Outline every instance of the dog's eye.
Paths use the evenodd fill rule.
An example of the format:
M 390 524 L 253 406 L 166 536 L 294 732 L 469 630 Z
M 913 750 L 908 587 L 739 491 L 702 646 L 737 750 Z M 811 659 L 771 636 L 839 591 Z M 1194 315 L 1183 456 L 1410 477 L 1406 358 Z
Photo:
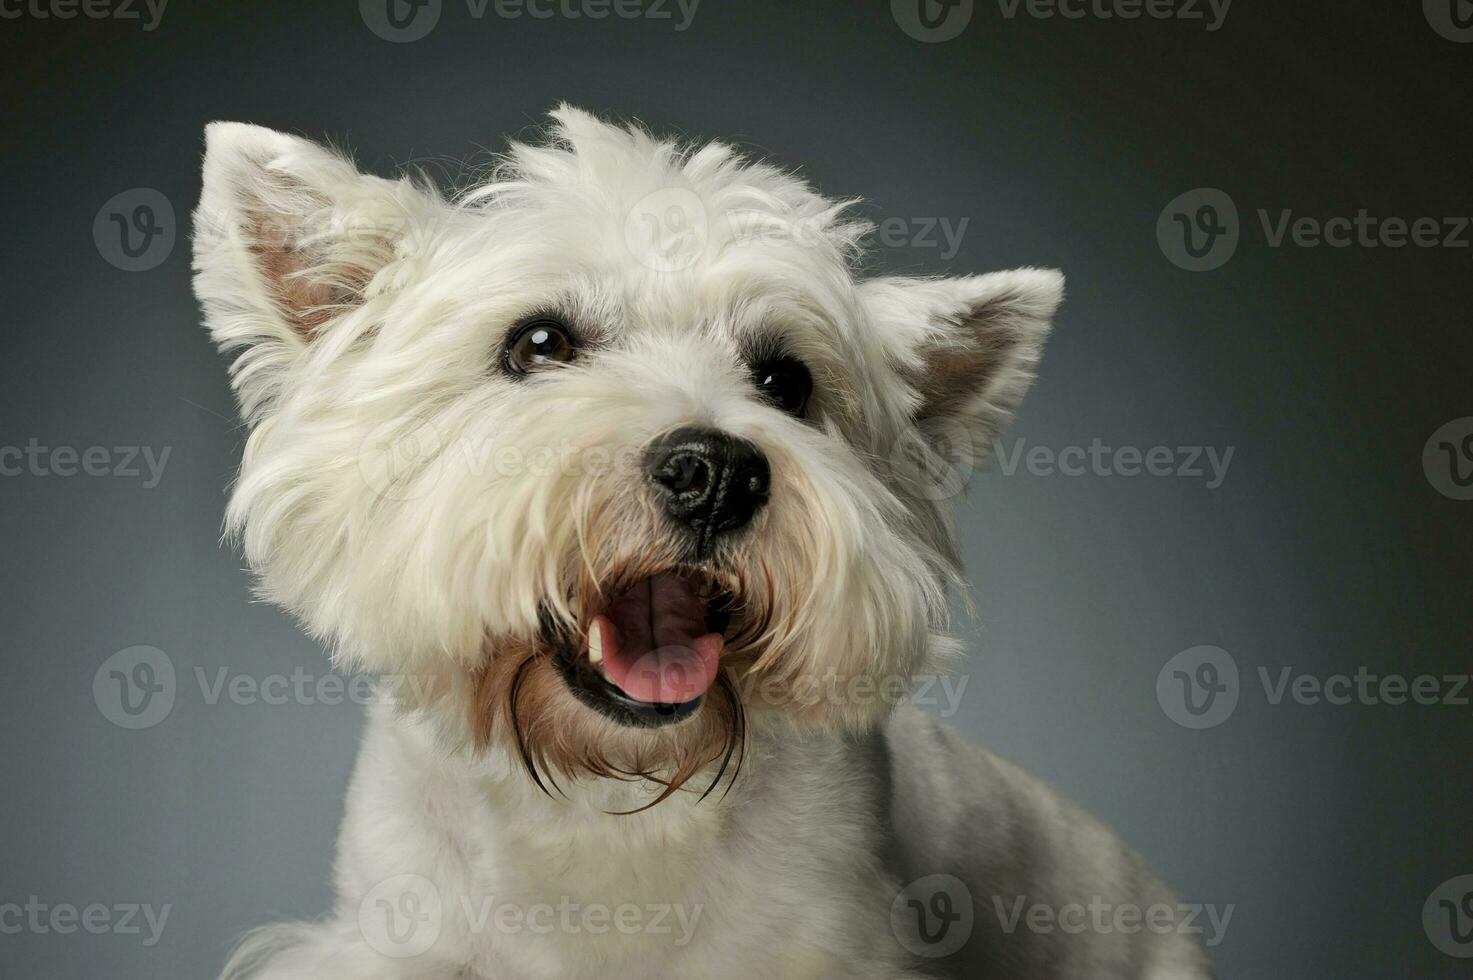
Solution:
M 753 378 L 758 390 L 776 407 L 796 417 L 803 417 L 813 386 L 811 374 L 802 362 L 788 357 L 783 357 L 759 363 L 754 369 Z
M 565 325 L 553 319 L 539 318 L 523 325 L 513 333 L 506 346 L 503 359 L 505 368 L 512 374 L 521 375 L 550 366 L 571 361 L 575 357 L 576 347 L 570 329 Z

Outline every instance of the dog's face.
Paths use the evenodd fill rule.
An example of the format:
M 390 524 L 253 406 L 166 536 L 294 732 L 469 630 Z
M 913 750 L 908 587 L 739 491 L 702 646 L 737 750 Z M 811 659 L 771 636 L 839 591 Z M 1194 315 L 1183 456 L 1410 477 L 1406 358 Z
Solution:
M 234 123 L 210 127 L 195 244 L 196 287 L 216 343 L 234 354 L 232 376 L 250 435 L 228 516 L 268 597 L 290 609 L 355 668 L 444 679 L 468 738 L 513 744 L 533 766 L 607 774 L 660 773 L 673 784 L 740 745 L 747 723 L 775 714 L 816 725 L 859 726 L 880 717 L 949 646 L 941 635 L 955 547 L 934 481 L 940 455 L 971 465 L 1024 394 L 1062 288 L 1057 273 L 1030 270 L 951 280 L 859 279 L 855 268 L 865 227 L 798 179 L 714 145 L 688 151 L 563 108 L 547 145 L 515 147 L 488 181 L 450 202 L 423 186 L 361 175 L 343 158 L 304 140 Z

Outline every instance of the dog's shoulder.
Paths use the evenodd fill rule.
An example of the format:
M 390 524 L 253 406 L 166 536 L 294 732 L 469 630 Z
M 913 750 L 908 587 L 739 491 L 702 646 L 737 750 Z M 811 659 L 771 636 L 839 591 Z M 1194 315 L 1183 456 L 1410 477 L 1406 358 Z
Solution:
M 972 909 L 973 930 L 965 947 L 945 960 L 956 976 L 991 978 L 997 969 L 1029 965 L 1010 976 L 1100 976 L 1113 964 L 1132 964 L 1127 976 L 1208 978 L 1211 972 L 1192 937 L 1177 931 L 1165 936 L 1113 932 L 1066 937 L 1058 931 L 1044 934 L 1017 927 L 1010 911 L 1037 903 L 1054 910 L 1092 901 L 1139 910 L 1159 904 L 1177 908 L 1176 897 L 1110 829 L 1032 774 L 990 752 L 915 707 L 902 707 L 888 721 L 884 733 L 890 792 L 890 822 L 900 882 L 954 890 L 950 900 Z
M 992 876 L 1031 878 L 1030 868 L 1037 864 L 1050 865 L 1059 855 L 1089 856 L 1089 866 L 1109 865 L 1102 878 L 1116 872 L 1140 873 L 1137 860 L 1110 829 L 1035 775 L 974 742 L 919 709 L 904 706 L 887 723 L 886 735 L 892 792 L 891 816 L 897 833 L 906 841 L 923 841 L 925 853 L 917 855 L 931 863 L 959 860 Z
M 1001 840 L 1011 839 L 1026 810 L 1034 823 L 1040 811 L 1053 811 L 1062 803 L 1046 784 L 914 706 L 903 706 L 887 721 L 885 736 L 893 793 L 892 812 L 901 834 L 909 839 L 925 837 L 951 852 L 974 850 L 973 845 L 993 847 Z

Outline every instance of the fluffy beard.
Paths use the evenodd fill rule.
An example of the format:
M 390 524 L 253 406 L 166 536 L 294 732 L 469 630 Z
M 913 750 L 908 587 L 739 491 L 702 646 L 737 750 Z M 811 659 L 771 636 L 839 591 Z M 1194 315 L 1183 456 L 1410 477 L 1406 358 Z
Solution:
M 529 776 L 543 792 L 553 795 L 547 784 L 562 793 L 558 777 L 590 777 L 653 782 L 664 789 L 639 811 L 654 806 L 685 786 L 693 776 L 713 765 L 719 767 L 700 797 L 708 796 L 729 772 L 731 781 L 739 774 L 749 738 L 745 707 L 727 668 L 721 672 L 694 717 L 661 729 L 631 728 L 603 716 L 573 697 L 554 658 L 563 654 L 541 641 L 503 646 L 472 679 L 471 720 L 478 746 L 486 747 L 496 740 L 511 746 Z
M 799 701 L 787 692 L 806 630 L 802 604 L 784 600 L 812 570 L 797 557 L 817 555 L 816 549 L 789 548 L 770 555 L 750 540 L 736 546 L 721 544 L 707 562 L 689 564 L 685 540 L 660 527 L 661 519 L 645 506 L 619 520 L 593 521 L 593 527 L 626 529 L 624 534 L 579 533 L 581 549 L 565 569 L 572 584 L 560 601 L 545 604 L 535 634 L 488 639 L 485 662 L 471 674 L 470 721 L 475 745 L 481 749 L 497 744 L 511 748 L 532 780 L 547 794 L 563 790 L 558 778 L 590 777 L 651 782 L 663 788 L 642 810 L 662 802 L 703 771 L 716 770 L 700 792 L 703 800 L 729 775 L 728 790 L 740 772 L 750 736 L 748 706 L 760 678 L 765 698 L 751 705 L 759 718 Z M 691 717 L 661 725 L 626 724 L 583 701 L 571 690 L 571 674 L 590 670 L 587 639 L 593 617 L 638 583 L 663 574 L 676 574 L 691 582 L 724 640 L 717 678 Z M 663 545 L 636 555 L 617 546 L 623 540 L 663 541 Z

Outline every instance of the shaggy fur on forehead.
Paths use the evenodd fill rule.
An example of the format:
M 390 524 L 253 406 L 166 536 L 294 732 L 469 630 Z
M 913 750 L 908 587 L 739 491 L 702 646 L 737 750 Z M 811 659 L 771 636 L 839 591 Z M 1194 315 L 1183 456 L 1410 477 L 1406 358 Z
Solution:
M 523 225 L 536 250 L 572 258 L 593 273 L 617 274 L 614 283 L 584 282 L 585 300 L 609 310 L 617 320 L 621 304 L 636 304 L 670 325 L 711 328 L 714 339 L 743 334 L 757 342 L 780 336 L 824 371 L 831 402 L 847 408 L 854 438 L 903 421 L 903 406 L 889 403 L 870 385 L 873 374 L 900 353 L 866 327 L 850 273 L 863 258 L 861 243 L 873 225 L 852 215 L 857 199 L 833 200 L 816 193 L 804 179 L 745 157 L 729 144 L 662 141 L 636 125 L 614 126 L 565 105 L 554 112 L 544 145 L 514 144 L 485 182 L 473 185 L 457 196 L 460 206 L 496 219 L 483 234 L 515 237 Z
M 578 218 L 577 226 L 587 232 L 590 219 L 611 236 L 624 235 L 624 219 L 641 200 L 661 191 L 686 189 L 699 199 L 712 233 L 702 259 L 707 262 L 736 257 L 732 252 L 744 243 L 769 248 L 773 242 L 784 239 L 800 247 L 781 256 L 842 263 L 860 256 L 860 240 L 872 229 L 869 223 L 846 215 L 856 200 L 833 201 L 817 193 L 804 180 L 764 163 L 743 158 L 734 148 L 724 143 L 686 144 L 658 139 L 639 127 L 610 125 L 581 110 L 566 106 L 553 111 L 548 143 L 538 146 L 515 142 L 488 182 L 468 189 L 459 199 L 467 206 L 526 204 L 545 214 L 562 214 Z M 588 240 L 579 235 L 570 245 Z

